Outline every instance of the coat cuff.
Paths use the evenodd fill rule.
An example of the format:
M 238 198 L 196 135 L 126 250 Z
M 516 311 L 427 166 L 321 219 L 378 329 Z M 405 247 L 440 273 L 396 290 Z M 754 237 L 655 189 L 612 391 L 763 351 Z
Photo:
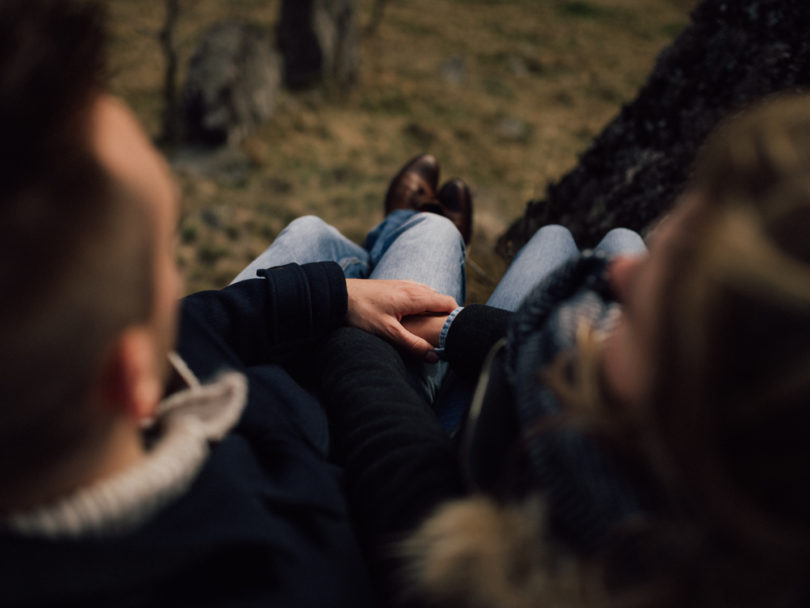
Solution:
M 484 360 L 492 346 L 501 338 L 505 336 L 507 327 L 513 313 L 506 310 L 479 304 L 472 304 L 460 311 L 448 329 L 444 344 L 444 358 L 449 361 L 452 368 L 458 374 L 473 381 L 477 378 Z
M 272 329 L 272 340 L 280 342 L 297 342 L 301 340 L 315 339 L 342 325 L 346 316 L 348 301 L 345 278 L 339 264 L 332 262 L 319 262 L 300 265 L 294 264 L 259 270 L 256 274 L 267 279 L 269 301 L 276 303 L 277 311 Z

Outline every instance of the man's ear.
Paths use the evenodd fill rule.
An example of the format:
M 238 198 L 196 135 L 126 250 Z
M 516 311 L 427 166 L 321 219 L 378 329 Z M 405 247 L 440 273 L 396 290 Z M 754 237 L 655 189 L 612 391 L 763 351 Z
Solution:
M 113 344 L 103 366 L 100 386 L 102 403 L 112 408 L 136 421 L 140 421 L 153 417 L 162 393 L 160 367 L 156 359 L 156 346 L 151 332 L 145 327 L 134 327 L 126 330 L 119 335 Z

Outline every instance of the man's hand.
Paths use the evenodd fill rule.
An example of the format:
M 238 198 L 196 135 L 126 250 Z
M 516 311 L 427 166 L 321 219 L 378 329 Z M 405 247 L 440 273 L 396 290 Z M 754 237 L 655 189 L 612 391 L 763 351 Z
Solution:
M 403 317 L 418 315 L 443 313 L 448 314 L 458 306 L 453 297 L 441 294 L 426 285 L 406 280 L 347 279 L 348 303 L 347 322 L 351 325 L 379 336 L 415 355 L 432 362 L 437 360 L 432 346 L 429 342 L 407 330 L 401 323 Z

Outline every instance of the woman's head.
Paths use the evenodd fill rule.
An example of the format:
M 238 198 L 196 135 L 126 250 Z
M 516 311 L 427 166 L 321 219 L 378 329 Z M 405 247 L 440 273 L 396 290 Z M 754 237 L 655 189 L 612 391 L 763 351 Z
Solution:
M 635 356 L 642 374 L 618 387 L 619 396 L 630 396 L 641 439 L 640 453 L 674 518 L 692 524 L 703 554 L 701 576 L 715 580 L 717 589 L 737 589 L 747 605 L 760 599 L 755 589 L 772 594 L 778 581 L 781 593 L 798 593 L 796 568 L 806 566 L 810 553 L 810 443 L 806 435 L 810 430 L 810 95 L 773 99 L 729 121 L 713 134 L 698 159 L 694 178 L 683 203 L 653 241 L 649 258 L 636 267 L 618 269 L 620 290 L 628 301 L 628 314 L 620 326 L 616 344 L 606 344 L 605 376 L 617 375 L 611 352 L 626 358 L 623 348 Z
M 614 287 L 626 310 L 619 325 L 600 350 L 594 333 L 583 332 L 572 370 L 570 353 L 565 353 L 542 375 L 574 409 L 561 423 L 598 434 L 613 446 L 635 480 L 648 483 L 651 516 L 624 522 L 605 551 L 579 562 L 543 534 L 551 529 L 534 504 L 525 512 L 470 499 L 446 507 L 428 521 L 406 547 L 425 588 L 446 605 L 505 605 L 510 597 L 488 584 L 486 600 L 476 593 L 482 582 L 503 581 L 517 588 L 515 605 L 674 607 L 794 607 L 810 605 L 810 586 L 806 583 L 810 552 L 810 431 L 810 96 L 775 99 L 728 122 L 711 137 L 700 157 L 694 179 L 680 206 L 655 232 L 648 257 L 612 267 Z M 601 399 L 595 372 L 600 361 L 611 397 Z M 549 433 L 558 429 L 557 423 L 541 426 Z

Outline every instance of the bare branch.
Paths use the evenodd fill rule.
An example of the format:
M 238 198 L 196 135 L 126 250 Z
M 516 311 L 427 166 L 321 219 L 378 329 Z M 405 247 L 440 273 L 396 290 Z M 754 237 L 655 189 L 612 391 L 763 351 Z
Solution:
M 160 44 L 165 60 L 164 87 L 163 86 L 164 107 L 162 125 L 161 142 L 165 145 L 173 145 L 178 143 L 180 135 L 177 87 L 178 55 L 174 39 L 176 25 L 180 16 L 180 0 L 165 0 L 166 11 L 163 26 L 159 33 Z

